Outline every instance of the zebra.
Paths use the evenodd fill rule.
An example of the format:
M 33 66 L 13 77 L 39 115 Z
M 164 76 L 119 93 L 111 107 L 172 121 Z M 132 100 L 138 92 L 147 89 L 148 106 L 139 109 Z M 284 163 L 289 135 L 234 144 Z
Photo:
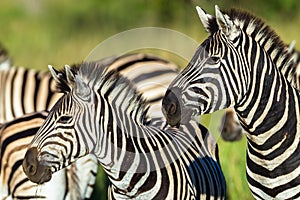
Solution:
M 53 179 L 49 182 L 39 185 L 28 180 L 22 168 L 22 162 L 28 145 L 37 131 L 44 121 L 48 114 L 46 111 L 41 111 L 28 114 L 5 123 L 1 125 L 0 136 L 0 144 L 1 148 L 0 153 L 0 179 L 0 189 L 1 199 L 71 199 L 89 199 L 92 193 L 98 168 L 98 165 L 96 157 L 88 154 L 85 159 L 80 159 L 68 168 L 65 170 L 61 170 L 57 173 L 53 175 Z M 86 170 L 82 170 L 83 166 Z M 94 175 L 90 175 L 91 172 Z
M 14 85 L 14 94 L 19 94 L 10 98 L 0 98 L 2 103 L 6 109 L 1 111 L 6 111 L 6 115 L 3 115 L 3 121 L 14 119 L 9 122 L 11 128 L 22 124 L 22 133 L 26 140 L 18 137 L 20 129 L 9 129 L 10 140 L 3 140 L 2 143 L 12 146 L 16 149 L 26 147 L 33 135 L 26 134 L 32 134 L 34 129 L 37 130 L 41 125 L 44 115 L 37 113 L 30 114 L 30 118 L 33 124 L 29 122 L 25 124 L 23 121 L 29 118 L 24 116 L 24 114 L 43 109 L 50 109 L 52 105 L 62 94 L 57 93 L 55 86 L 55 82 L 49 72 L 42 72 L 21 67 L 12 67 L 5 71 L 0 71 L 1 85 L 0 93 L 11 93 L 12 88 L 11 85 Z M 137 53 L 135 54 L 127 54 L 106 59 L 113 61 L 107 65 L 108 70 L 116 70 L 133 81 L 144 97 L 150 101 L 150 109 L 153 117 L 162 115 L 161 111 L 156 107 L 159 105 L 169 82 L 178 75 L 179 67 L 173 63 L 154 55 Z M 80 199 L 74 197 L 77 191 L 84 191 L 83 186 L 86 186 L 87 193 L 85 198 L 89 198 L 92 192 L 95 180 L 98 165 L 93 156 L 89 155 L 77 160 L 77 161 L 65 170 L 61 170 L 59 175 L 56 175 L 56 180 L 60 179 L 60 182 L 67 182 L 70 186 L 71 190 L 65 195 L 65 199 L 72 195 L 71 199 Z M 24 173 L 12 184 L 8 183 L 8 176 L 13 177 L 15 173 L 8 170 L 12 168 L 6 167 L 0 171 L 2 196 L 3 198 L 19 196 L 21 198 L 20 194 L 26 193 L 27 197 L 33 195 L 35 199 L 39 193 L 41 197 L 46 197 L 51 199 L 52 195 L 50 188 L 55 188 L 57 185 L 57 181 L 53 180 L 51 184 L 47 183 L 47 186 L 38 186 L 30 182 L 23 182 L 20 188 L 18 180 L 22 180 L 25 175 Z M 0 165 L 1 167 L 8 166 L 13 166 L 20 163 L 26 153 L 19 152 L 8 154 L 7 151 L 2 150 L 1 159 L 5 159 Z M 13 107 L 7 104 L 13 105 L 17 108 L 23 107 L 23 110 L 18 109 L 14 109 L 14 114 L 8 114 L 13 112 L 8 109 Z M 62 195 L 69 191 L 61 191 L 67 188 L 61 187 L 59 191 L 63 192 L 54 194 Z M 35 97 L 43 95 L 48 97 L 34 101 Z M 26 98 L 21 98 L 19 101 L 17 97 L 25 94 L 30 95 Z M 87 179 L 93 180 L 89 184 L 85 184 Z M 72 189 L 80 186 L 81 190 L 76 190 Z M 41 188 L 38 193 L 33 189 Z M 108 62 L 101 60 L 97 62 Z M 21 85 L 26 87 L 17 87 Z M 9 188 L 17 188 L 15 189 L 7 189 Z M 35 106 L 39 103 L 39 106 Z M 58 197 L 53 199 L 59 199 Z
M 241 139 L 243 134 L 242 132 L 243 130 L 238 118 L 233 108 L 227 108 L 224 115 L 222 118 L 222 122 L 219 128 L 223 140 L 228 141 L 236 141 Z M 293 41 L 286 47 L 288 48 L 288 52 L 292 54 L 295 72 L 294 77 L 296 81 L 296 86 L 299 90 L 300 86 L 300 53 L 294 48 L 295 44 L 295 41 Z M 284 70 L 282 72 L 284 75 Z
M 159 120 L 157 124 L 164 124 L 164 119 L 151 119 L 147 115 L 148 104 L 137 92 L 133 84 L 115 71 L 106 71 L 102 64 L 92 62 L 83 64 L 78 68 L 66 66 L 64 71 L 57 71 L 49 67 L 55 80 L 59 83 L 58 87 L 64 94 L 54 106 L 44 123 L 35 136 L 26 153 L 23 163 L 24 170 L 30 180 L 37 182 L 44 182 L 50 180 L 53 173 L 75 161 L 79 157 L 92 153 L 96 155 L 99 162 L 106 172 L 111 183 L 108 192 L 109 199 L 194 199 L 207 198 L 224 199 L 226 187 L 225 180 L 219 162 L 217 145 L 208 130 L 195 121 L 190 121 L 176 128 L 153 125 Z
M 246 12 L 233 9 L 223 14 L 216 5 L 216 17 L 207 14 L 201 8 L 197 7 L 198 14 L 205 28 L 211 35 L 198 47 L 194 56 L 188 65 L 170 85 L 163 100 L 163 110 L 169 124 L 174 125 L 181 123 L 182 119 L 230 107 L 234 108 L 243 127 L 246 131 L 247 141 L 247 157 L 246 170 L 248 184 L 253 195 L 257 199 L 296 199 L 300 196 L 299 155 L 298 140 L 300 131 L 299 116 L 299 93 L 295 85 L 293 66 L 292 57 L 277 34 L 260 19 Z M 280 73 L 285 69 L 285 74 Z M 186 114 L 180 117 L 180 113 Z
M 54 104 L 63 94 L 56 92 L 55 82 L 49 72 L 45 71 L 37 71 L 33 69 L 27 69 L 23 67 L 15 67 L 13 66 L 6 70 L 0 71 L 0 94 L 6 94 L 4 95 L 0 95 L 0 123 L 2 123 L 22 116 L 27 113 L 31 113 L 37 111 L 50 110 Z M 116 70 L 136 83 L 138 83 L 138 90 L 144 94 L 145 98 L 151 100 L 151 113 L 155 116 L 162 116 L 161 109 L 160 111 L 161 100 L 168 85 L 177 75 L 179 71 L 179 66 L 173 63 L 154 55 L 141 53 L 131 53 L 123 55 L 114 56 L 101 60 L 101 62 L 111 62 L 109 68 L 111 70 Z
M 11 126 L 8 132 L 6 129 L 7 124 L 13 124 L 18 127 L 18 121 L 23 125 L 21 134 L 32 134 L 33 127 L 37 125 L 23 122 L 27 118 L 23 117 L 25 114 L 43 110 L 44 109 L 50 109 L 49 105 L 40 100 L 48 97 L 53 101 L 61 96 L 50 88 L 55 88 L 54 81 L 50 82 L 51 74 L 44 72 L 39 72 L 35 70 L 31 70 L 21 67 L 13 67 L 6 49 L 0 51 L 1 56 L 0 71 L 0 115 L 1 127 L 4 127 L 0 134 L 1 144 L 1 161 L 0 165 L 1 169 L 0 174 L 1 184 L 0 182 L 1 199 L 30 199 L 44 198 L 51 199 L 89 199 L 92 193 L 98 168 L 98 164 L 93 155 L 88 155 L 80 159 L 75 163 L 66 169 L 59 172 L 51 183 L 45 184 L 48 186 L 34 184 L 27 180 L 21 178 L 25 176 L 20 164 L 24 157 L 26 148 L 33 135 L 27 135 L 23 138 L 19 137 L 20 129 L 12 129 Z M 59 186 L 61 193 L 53 193 L 53 189 L 57 187 L 56 179 L 61 183 L 68 183 L 70 190 L 64 191 L 64 185 Z M 11 147 L 9 151 L 3 148 L 7 146 Z M 38 115 L 34 122 L 41 120 Z M 9 137 L 5 140 L 4 133 Z M 17 115 L 10 115 L 15 112 Z

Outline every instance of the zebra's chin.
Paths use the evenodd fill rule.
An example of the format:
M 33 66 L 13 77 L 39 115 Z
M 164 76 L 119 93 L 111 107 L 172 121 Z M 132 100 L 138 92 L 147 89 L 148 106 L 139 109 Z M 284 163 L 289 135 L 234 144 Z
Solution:
M 25 155 L 23 162 L 23 169 L 25 173 L 29 179 L 30 180 L 35 183 L 41 184 L 49 181 L 50 179 L 51 181 L 52 173 L 49 166 L 46 165 L 39 162 L 37 158 L 38 152 L 37 148 L 33 147 L 29 149 L 28 150 Z

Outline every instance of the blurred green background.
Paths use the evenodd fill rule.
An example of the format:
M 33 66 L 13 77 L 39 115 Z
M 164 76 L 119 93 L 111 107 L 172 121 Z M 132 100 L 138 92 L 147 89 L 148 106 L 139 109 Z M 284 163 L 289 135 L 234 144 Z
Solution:
M 214 5 L 218 4 L 222 10 L 233 7 L 245 9 L 264 19 L 280 36 L 284 42 L 289 43 L 293 40 L 300 41 L 299 29 L 300 21 L 299 2 L 295 0 L 254 0 L 250 1 L 234 0 L 139 0 L 89 0 L 85 1 L 73 0 L 9 0 L 0 1 L 0 41 L 9 51 L 15 65 L 46 70 L 48 63 L 57 66 L 81 62 L 93 48 L 107 38 L 120 32 L 139 27 L 163 27 L 178 31 L 191 37 L 200 43 L 208 36 L 200 23 L 195 10 L 197 4 L 210 13 L 214 13 Z M 246 142 L 245 137 L 240 141 L 232 143 L 225 142 L 218 138 L 221 163 L 227 182 L 228 199 L 253 199 L 249 191 L 245 174 L 245 164 Z M 100 167 L 96 188 L 93 194 L 93 199 L 106 199 L 106 188 L 107 180 Z M 220 119 L 221 113 L 211 116 L 205 116 L 200 120 L 207 125 L 215 135 L 219 135 L 218 130 L 219 123 L 215 123 Z

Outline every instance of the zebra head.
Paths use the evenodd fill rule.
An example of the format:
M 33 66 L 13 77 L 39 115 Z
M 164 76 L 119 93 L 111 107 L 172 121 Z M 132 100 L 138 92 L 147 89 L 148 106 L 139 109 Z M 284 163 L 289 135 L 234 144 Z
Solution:
M 66 66 L 64 71 L 60 72 L 56 71 L 50 66 L 49 68 L 60 89 L 64 94 L 57 102 L 51 110 L 43 125 L 42 125 L 32 141 L 25 156 L 23 163 L 23 167 L 24 171 L 31 181 L 38 183 L 42 183 L 50 180 L 52 173 L 57 171 L 72 163 L 78 158 L 87 155 L 92 149 L 90 141 L 80 135 L 83 132 L 88 133 L 90 137 L 93 137 L 93 125 L 96 123 L 92 123 L 90 119 L 94 119 L 96 118 L 91 111 L 92 117 L 87 119 L 83 113 L 88 112 L 95 107 L 94 98 L 94 93 L 88 82 L 85 81 L 83 77 L 77 74 L 76 69 Z M 89 129 L 82 130 L 84 127 Z
M 198 14 L 203 25 L 206 30 L 210 35 L 198 48 L 192 59 L 187 66 L 175 79 L 170 85 L 163 100 L 163 111 L 169 124 L 173 126 L 177 125 L 189 115 L 194 116 L 209 113 L 235 105 L 235 103 L 240 101 L 244 95 L 245 89 L 248 85 L 247 80 L 243 80 L 249 74 L 249 70 L 243 66 L 245 60 L 242 55 L 245 52 L 241 52 L 240 45 L 243 35 L 238 23 L 230 18 L 229 15 L 222 13 L 216 5 L 215 9 L 216 17 L 206 14 L 201 8 L 197 7 Z M 238 77 L 243 74 L 245 77 Z M 244 81 L 243 85 L 240 81 Z

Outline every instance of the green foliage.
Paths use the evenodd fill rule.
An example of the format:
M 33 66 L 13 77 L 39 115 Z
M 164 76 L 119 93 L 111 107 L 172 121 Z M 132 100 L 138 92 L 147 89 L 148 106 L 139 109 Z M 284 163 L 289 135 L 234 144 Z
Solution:
M 244 136 L 241 141 L 235 142 L 225 142 L 222 140 L 218 140 L 219 150 L 219 155 L 222 168 L 223 172 L 225 176 L 227 187 L 227 199 L 234 199 L 232 200 L 240 199 L 247 200 L 254 199 L 251 194 L 246 179 L 246 139 Z
M 107 189 L 109 181 L 106 174 L 105 173 L 102 167 L 99 167 L 96 182 L 96 184 L 93 191 L 91 199 L 94 200 L 102 200 L 107 199 Z

